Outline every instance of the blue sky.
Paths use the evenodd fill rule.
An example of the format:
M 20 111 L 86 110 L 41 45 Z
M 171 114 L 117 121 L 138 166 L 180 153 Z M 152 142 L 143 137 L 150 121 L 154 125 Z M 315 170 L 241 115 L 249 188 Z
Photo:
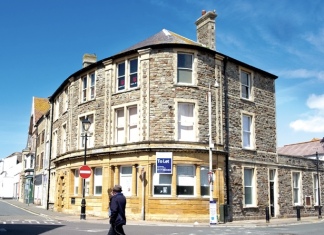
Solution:
M 125 0 L 121 1 L 87 0 L 11 0 L 9 1 L 0 1 L 0 69 L 2 76 L 2 91 L 0 95 L 1 108 L 0 123 L 0 158 L 6 157 L 15 152 L 20 151 L 26 147 L 29 120 L 33 96 L 40 97 L 49 97 L 67 77 L 82 67 L 82 57 L 84 53 L 95 53 L 99 60 L 115 54 L 151 36 L 164 28 L 196 41 L 196 27 L 194 23 L 200 16 L 202 10 L 216 10 L 216 50 L 229 56 L 279 76 L 276 81 L 277 133 L 278 146 L 311 140 L 314 136 L 320 138 L 324 136 L 324 7 L 322 0 L 307 1 L 303 0 L 261 0 Z

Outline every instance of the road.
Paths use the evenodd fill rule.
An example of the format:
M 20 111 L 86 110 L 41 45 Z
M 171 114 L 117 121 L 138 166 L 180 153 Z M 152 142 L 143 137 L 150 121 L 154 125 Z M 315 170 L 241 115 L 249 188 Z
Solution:
M 106 235 L 108 231 L 109 227 L 106 220 L 102 222 L 78 221 L 67 221 L 63 218 L 59 220 L 29 212 L 1 201 L 0 202 L 0 235 L 69 235 L 83 235 L 87 234 L 100 235 Z M 309 224 L 299 224 L 283 226 L 256 226 L 258 227 L 246 226 L 234 227 L 230 225 L 218 225 L 214 227 L 206 227 L 180 226 L 175 224 L 174 226 L 168 225 L 159 226 L 141 225 L 125 225 L 125 231 L 127 235 L 211 235 L 228 235 L 241 234 L 252 235 L 256 234 L 261 235 L 293 235 L 316 234 L 322 234 L 323 223 L 311 223 Z

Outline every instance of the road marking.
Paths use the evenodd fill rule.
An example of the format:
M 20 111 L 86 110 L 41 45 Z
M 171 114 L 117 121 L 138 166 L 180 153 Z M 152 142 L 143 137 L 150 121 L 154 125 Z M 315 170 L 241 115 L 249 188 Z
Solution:
M 39 215 L 39 214 L 32 212 L 23 208 L 17 206 L 6 201 L 3 201 L 3 202 L 8 204 L 17 208 L 25 211 L 31 214 L 35 215 Z
M 42 221 L 34 220 L 29 220 L 25 219 L 27 220 L 13 220 L 1 221 L 0 219 L 0 224 L 5 224 L 3 225 L 10 224 L 27 224 L 25 223 L 34 224 L 62 224 L 61 222 L 57 221 L 47 221 L 43 220 L 45 221 L 40 220 Z

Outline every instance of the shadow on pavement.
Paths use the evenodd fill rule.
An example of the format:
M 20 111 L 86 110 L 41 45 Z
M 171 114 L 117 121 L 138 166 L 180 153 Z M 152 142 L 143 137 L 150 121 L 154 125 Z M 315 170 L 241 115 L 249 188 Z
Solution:
M 48 232 L 65 226 L 63 225 L 58 225 L 38 224 L 1 224 L 0 227 L 0 234 L 11 235 L 38 235 L 42 234 L 44 235 Z

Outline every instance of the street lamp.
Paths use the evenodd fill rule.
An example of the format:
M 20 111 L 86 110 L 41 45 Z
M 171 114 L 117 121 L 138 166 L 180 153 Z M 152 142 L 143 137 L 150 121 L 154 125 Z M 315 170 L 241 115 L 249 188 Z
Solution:
M 87 142 L 87 138 L 88 138 L 87 134 L 89 129 L 91 125 L 91 122 L 86 118 L 82 120 L 82 124 L 84 141 L 84 147 L 85 145 L 84 152 L 84 165 L 86 165 L 86 160 Z M 83 178 L 83 195 L 81 203 L 81 211 L 80 218 L 81 220 L 85 220 L 86 218 L 86 208 L 85 191 L 85 178 Z
M 212 164 L 213 166 L 212 157 L 212 149 L 214 146 L 213 142 L 212 141 L 212 114 L 211 95 L 211 89 L 210 84 L 209 82 L 208 99 L 208 109 L 209 129 L 209 171 L 208 175 L 209 179 L 209 208 L 210 224 L 214 223 L 215 221 L 217 224 L 217 218 L 215 212 L 216 208 L 212 207 L 213 204 L 214 206 L 213 193 L 213 173 Z M 214 87 L 218 89 L 219 85 L 215 79 L 215 82 Z

